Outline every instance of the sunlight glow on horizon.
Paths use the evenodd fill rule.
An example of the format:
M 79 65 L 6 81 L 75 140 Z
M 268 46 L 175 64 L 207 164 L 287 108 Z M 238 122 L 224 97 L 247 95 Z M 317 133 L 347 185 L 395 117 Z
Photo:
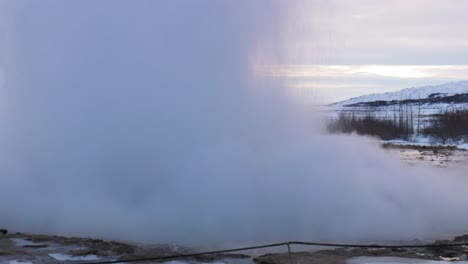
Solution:
M 468 79 L 468 65 L 300 65 L 287 64 L 283 65 L 270 65 L 260 66 L 256 69 L 267 76 L 278 77 L 296 78 L 301 77 L 331 77 L 368 76 L 377 76 L 399 78 L 432 78 L 439 77 L 459 79 Z
M 315 101 L 319 97 L 323 102 L 328 103 L 335 102 L 366 94 L 388 92 L 400 90 L 405 88 L 412 87 L 443 84 L 448 82 L 466 80 L 468 79 L 468 65 L 364 65 L 324 65 L 302 64 L 272 64 L 270 65 L 261 65 L 256 68 L 258 74 L 268 77 L 283 79 L 288 83 L 288 87 L 300 91 L 293 91 L 297 98 L 304 97 L 306 101 Z

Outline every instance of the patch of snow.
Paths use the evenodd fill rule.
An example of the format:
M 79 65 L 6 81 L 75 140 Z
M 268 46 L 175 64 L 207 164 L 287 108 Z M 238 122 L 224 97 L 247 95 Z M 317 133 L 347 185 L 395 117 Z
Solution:
M 439 143 L 434 141 L 431 137 L 419 136 L 414 135 L 408 140 L 398 139 L 386 140 L 382 140 L 381 143 L 388 144 L 397 145 L 418 146 L 454 146 L 461 150 L 468 150 L 468 143 L 462 141 L 460 142 L 452 141 L 454 142 L 448 142 L 448 144 Z
M 11 260 L 13 261 L 9 261 L 9 264 L 33 264 L 33 262 L 21 261 L 15 260 Z
M 27 247 L 29 246 L 31 247 L 43 245 L 46 243 L 38 243 L 21 238 L 10 238 L 10 240 L 14 242 L 17 247 Z
M 431 137 L 422 135 L 413 135 L 412 137 L 411 135 L 410 141 L 420 143 L 418 144 L 425 145 L 429 145 L 434 141 Z
M 53 253 L 49 254 L 49 256 L 57 260 L 62 261 L 73 260 L 71 261 L 81 260 L 79 261 L 94 260 L 98 260 L 100 259 L 99 256 L 93 254 L 81 256 L 74 256 L 66 254 L 58 253 Z
M 464 143 L 466 144 L 461 144 L 457 145 L 457 148 L 464 150 L 468 150 L 468 143 Z
M 390 257 L 357 257 L 349 259 L 346 263 L 349 264 L 444 264 L 453 263 L 464 264 L 468 264 L 468 262 L 464 261 L 436 261 L 432 260 L 414 259 L 410 258 Z
M 397 145 L 401 145 L 418 146 L 433 146 L 433 144 L 425 142 L 409 141 L 401 139 L 395 139 L 391 140 L 384 140 L 380 142 L 390 144 Z

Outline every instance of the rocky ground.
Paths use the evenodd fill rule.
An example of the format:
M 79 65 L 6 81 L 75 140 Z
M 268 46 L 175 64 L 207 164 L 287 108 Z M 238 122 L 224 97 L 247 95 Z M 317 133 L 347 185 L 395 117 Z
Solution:
M 107 241 L 96 239 L 39 235 L 18 233 L 6 235 L 0 235 L 0 263 L 16 264 L 21 263 L 91 263 L 101 261 L 120 261 L 125 264 L 125 260 L 194 253 L 192 249 L 164 244 L 152 245 L 144 245 L 130 244 L 112 241 Z M 236 254 L 225 254 L 211 255 L 166 261 L 167 264 L 221 263 L 230 264 L 289 264 L 315 263 L 320 264 L 328 263 L 333 264 L 349 264 L 351 259 L 358 257 L 398 257 L 408 259 L 431 260 L 468 260 L 468 246 L 443 247 L 439 245 L 454 243 L 468 243 L 468 235 L 457 237 L 452 240 L 437 241 L 430 244 L 436 246 L 431 248 L 410 248 L 398 249 L 383 248 L 379 249 L 369 248 L 336 248 L 316 250 L 310 249 L 306 250 L 293 247 L 293 254 L 281 253 L 266 254 L 252 257 L 248 255 Z M 156 263 L 149 261 L 143 261 L 138 263 Z
M 121 260 L 124 264 L 126 260 L 147 258 L 194 253 L 194 250 L 180 246 L 164 244 L 145 245 L 108 241 L 97 239 L 43 235 L 38 235 L 19 233 L 14 234 L 0 235 L 0 264 L 7 263 L 11 264 L 24 263 L 76 263 L 104 261 L 114 261 Z M 233 259 L 250 258 L 249 256 L 238 254 L 216 254 L 187 259 L 184 260 L 191 263 L 212 262 L 222 259 Z M 148 261 L 141 261 L 140 263 L 155 263 Z
M 463 261 L 468 260 L 468 246 L 445 247 L 440 245 L 453 244 L 468 244 L 468 235 L 456 237 L 452 240 L 448 240 L 436 241 L 427 245 L 433 245 L 436 247 L 424 248 L 383 248 L 379 249 L 371 248 L 339 248 L 323 250 L 295 252 L 290 255 L 288 253 L 274 254 L 268 254 L 260 256 L 253 260 L 258 264 L 306 264 L 323 264 L 327 263 L 332 264 L 349 264 L 351 259 L 359 257 L 396 257 L 406 259 L 457 261 Z

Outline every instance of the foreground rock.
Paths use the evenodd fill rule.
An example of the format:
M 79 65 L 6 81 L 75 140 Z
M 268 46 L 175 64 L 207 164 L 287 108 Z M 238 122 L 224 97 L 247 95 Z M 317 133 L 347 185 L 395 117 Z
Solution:
M 112 261 L 138 259 L 142 259 L 194 253 L 194 250 L 185 247 L 165 244 L 146 245 L 125 243 L 114 241 L 107 241 L 99 239 L 68 237 L 45 235 L 38 235 L 19 233 L 14 234 L 4 235 L 0 235 L 0 263 L 61 263 L 68 262 L 72 263 L 81 262 Z M 184 260 L 188 262 L 211 262 L 227 258 L 233 259 L 240 258 L 250 258 L 248 256 L 237 254 L 216 254 L 218 255 L 200 256 L 193 258 Z M 140 263 L 156 263 L 149 261 L 137 262 Z
M 327 263 L 334 264 L 344 264 L 352 258 L 361 257 L 391 257 L 430 260 L 440 260 L 451 261 L 468 260 L 467 254 L 468 254 L 468 235 L 462 235 L 451 240 L 437 241 L 426 245 L 432 246 L 427 248 L 382 248 L 378 249 L 370 248 L 339 248 L 326 250 L 299 252 L 293 252 L 290 256 L 288 253 L 274 254 L 268 254 L 260 256 L 253 260 L 258 264 L 323 264 Z M 449 244 L 467 244 L 463 245 L 446 247 Z
M 147 245 L 125 243 L 98 239 L 25 234 L 21 233 L 0 235 L 0 263 L 92 263 L 98 261 L 126 261 L 134 259 L 141 259 L 196 253 L 194 249 L 178 246 L 165 244 Z M 189 264 L 199 264 L 213 262 L 231 264 L 275 264 L 301 264 L 305 263 L 318 264 L 328 263 L 333 264 L 344 264 L 357 257 L 390 257 L 431 260 L 468 260 L 468 235 L 463 235 L 450 240 L 436 241 L 427 245 L 432 247 L 423 248 L 338 248 L 323 250 L 314 250 L 298 252 L 293 246 L 293 254 L 284 253 L 266 254 L 254 258 L 241 254 L 220 254 L 199 256 L 191 258 L 178 259 L 178 261 Z M 144 261 L 139 263 L 157 263 L 157 261 Z M 459 245 L 449 247 L 445 245 L 455 243 Z M 411 244 L 422 244 L 417 241 Z

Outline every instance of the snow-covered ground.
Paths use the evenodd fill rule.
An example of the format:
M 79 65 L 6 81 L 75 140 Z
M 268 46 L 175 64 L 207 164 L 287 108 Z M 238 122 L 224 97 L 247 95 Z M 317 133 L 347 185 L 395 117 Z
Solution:
M 413 117 L 414 124 L 426 125 L 427 117 L 447 110 L 460 109 L 468 109 L 468 102 L 441 102 L 431 103 L 426 101 L 407 103 L 403 105 L 398 104 L 391 104 L 359 105 L 359 103 L 366 103 L 382 101 L 386 102 L 408 100 L 408 99 L 417 100 L 431 98 L 441 98 L 455 95 L 468 93 L 468 81 L 463 81 L 459 82 L 453 82 L 437 86 L 414 87 L 401 90 L 402 91 L 375 94 L 365 95 L 325 106 L 323 110 L 335 116 L 339 113 L 352 113 L 356 115 L 370 115 L 383 118 L 397 118 L 400 113 Z
M 468 143 L 463 141 L 448 141 L 444 143 L 436 140 L 428 136 L 418 135 L 414 135 L 407 139 L 408 140 L 402 139 L 382 140 L 381 143 L 386 144 L 398 145 L 415 146 L 429 146 L 450 147 L 455 147 L 461 150 L 468 150 Z
M 464 143 L 457 145 L 457 148 L 464 150 L 468 150 L 468 143 Z
M 433 115 L 449 110 L 468 109 L 468 104 L 466 101 L 462 102 L 438 102 L 434 103 L 425 101 L 421 102 L 407 102 L 403 104 L 395 103 L 390 104 L 378 103 L 372 105 L 360 104 L 361 103 L 366 103 L 382 101 L 386 102 L 413 99 L 442 98 L 448 96 L 464 94 L 468 94 L 468 81 L 463 81 L 459 82 L 453 82 L 436 86 L 414 87 L 395 92 L 373 94 L 352 98 L 348 100 L 325 106 L 321 109 L 324 119 L 336 119 L 341 113 L 350 114 L 358 117 L 367 116 L 390 120 L 398 120 L 401 114 L 404 119 L 412 120 L 414 131 L 418 131 L 427 127 L 432 123 L 430 121 Z M 418 135 L 414 135 L 407 140 L 399 139 L 385 141 L 385 143 L 400 145 L 439 146 L 455 146 L 460 149 L 464 150 L 468 150 L 468 142 L 459 141 L 442 143 L 429 137 Z
M 468 109 L 468 103 L 462 103 L 457 104 L 451 103 L 437 103 L 431 104 L 427 103 L 421 104 L 414 103 L 412 104 L 407 104 L 400 107 L 399 105 L 389 105 L 369 107 L 370 106 L 355 106 L 351 107 L 347 106 L 333 105 L 324 106 L 321 111 L 328 113 L 330 117 L 337 117 L 341 113 L 345 113 L 352 114 L 356 116 L 372 116 L 384 119 L 398 119 L 401 113 L 406 117 L 412 117 L 414 126 L 420 125 L 420 127 L 427 127 L 429 124 L 429 120 L 432 115 L 447 111 L 462 109 Z

